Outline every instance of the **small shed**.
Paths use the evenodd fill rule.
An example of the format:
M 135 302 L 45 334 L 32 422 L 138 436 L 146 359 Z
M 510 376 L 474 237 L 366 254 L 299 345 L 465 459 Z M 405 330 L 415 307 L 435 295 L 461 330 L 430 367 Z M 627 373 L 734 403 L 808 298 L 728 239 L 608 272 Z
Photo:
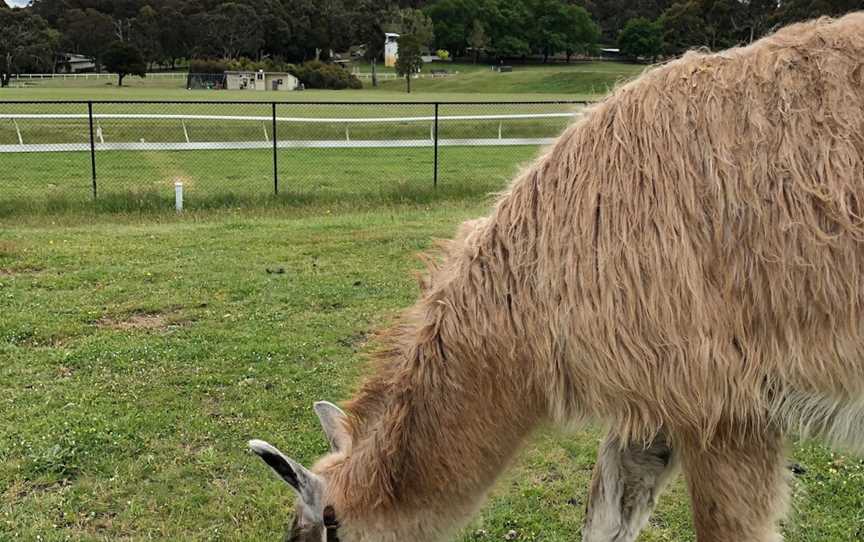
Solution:
M 265 72 L 261 70 L 257 71 L 225 71 L 225 88 L 229 90 L 245 90 L 266 91 L 270 90 L 279 91 L 286 91 L 295 90 L 299 85 L 299 80 L 294 76 L 286 72 Z

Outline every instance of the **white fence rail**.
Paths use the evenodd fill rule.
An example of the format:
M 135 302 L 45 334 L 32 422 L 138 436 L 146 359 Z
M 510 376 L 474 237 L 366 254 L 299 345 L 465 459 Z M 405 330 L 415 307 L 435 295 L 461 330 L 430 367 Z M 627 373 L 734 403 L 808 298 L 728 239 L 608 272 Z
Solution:
M 434 124 L 430 124 L 430 137 L 426 139 L 369 139 L 351 140 L 349 125 L 396 123 L 435 123 L 436 116 L 431 115 L 396 117 L 293 117 L 214 115 L 188 114 L 131 114 L 101 113 L 92 115 L 93 120 L 178 120 L 186 141 L 168 142 L 105 142 L 104 131 L 100 125 L 97 129 L 98 142 L 94 144 L 94 150 L 157 151 L 208 150 L 234 150 L 268 148 L 272 147 L 264 128 L 265 139 L 261 141 L 230 141 L 214 142 L 190 141 L 185 121 L 197 120 L 243 122 L 273 122 L 303 124 L 334 124 L 345 125 L 345 139 L 335 140 L 288 140 L 279 138 L 277 148 L 397 148 L 435 146 Z M 554 141 L 555 137 L 513 138 L 503 137 L 503 121 L 566 118 L 579 117 L 582 111 L 570 112 L 538 113 L 509 113 L 478 115 L 442 115 L 437 117 L 438 125 L 455 121 L 472 121 L 481 122 L 498 121 L 498 138 L 438 138 L 438 146 L 497 146 L 548 145 Z M 24 153 L 79 152 L 91 150 L 89 143 L 27 143 L 18 124 L 19 120 L 85 120 L 90 118 L 88 114 L 59 114 L 55 113 L 39 114 L 0 114 L 0 120 L 10 121 L 14 124 L 19 144 L 0 145 L 0 153 Z
M 112 73 L 56 73 L 52 74 L 48 73 L 29 73 L 25 74 L 13 74 L 11 80 L 50 80 L 54 79 L 71 80 L 81 80 L 116 79 L 118 74 Z M 155 72 L 146 74 L 148 78 L 178 79 L 186 79 L 188 74 L 184 72 Z
M 117 75 L 113 73 L 26 73 L 22 74 L 13 74 L 11 80 L 51 80 L 55 79 L 68 80 L 85 80 L 116 79 Z M 186 72 L 153 72 L 146 75 L 147 78 L 184 80 L 190 75 Z M 460 74 L 458 72 L 436 73 L 420 73 L 413 76 L 414 79 L 452 77 Z M 387 71 L 388 72 L 377 72 L 376 77 L 381 80 L 396 79 L 401 77 L 395 73 Z M 353 75 L 361 79 L 372 79 L 372 72 L 352 72 Z
M 460 72 L 448 72 L 446 73 L 423 73 L 415 74 L 411 77 L 415 79 L 436 78 L 442 78 L 458 76 Z M 376 74 L 376 78 L 380 80 L 397 79 L 402 77 L 392 72 L 380 72 Z M 372 79 L 372 72 L 352 72 L 353 75 L 361 79 Z

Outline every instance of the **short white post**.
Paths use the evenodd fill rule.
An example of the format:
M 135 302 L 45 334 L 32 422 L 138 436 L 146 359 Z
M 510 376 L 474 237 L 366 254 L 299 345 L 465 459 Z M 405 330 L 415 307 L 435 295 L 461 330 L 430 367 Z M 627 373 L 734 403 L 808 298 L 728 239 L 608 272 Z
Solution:
M 175 208 L 178 213 L 182 212 L 183 208 L 183 183 L 179 181 L 175 181 L 174 188 L 175 186 Z

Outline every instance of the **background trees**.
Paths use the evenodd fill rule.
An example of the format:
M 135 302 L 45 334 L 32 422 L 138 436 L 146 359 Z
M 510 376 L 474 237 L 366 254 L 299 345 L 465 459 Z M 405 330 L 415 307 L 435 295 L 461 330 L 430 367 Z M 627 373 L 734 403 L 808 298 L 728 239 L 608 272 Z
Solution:
M 127 75 L 136 75 L 142 77 L 146 77 L 146 67 L 144 59 L 140 51 L 134 46 L 128 42 L 116 41 L 107 48 L 104 54 L 104 62 L 106 69 L 110 72 L 117 73 L 118 77 L 118 86 L 122 86 L 123 80 Z
M 93 8 L 75 8 L 64 11 L 59 19 L 58 26 L 62 35 L 61 46 L 65 52 L 84 54 L 95 58 L 97 69 L 100 68 L 102 55 L 105 49 L 114 39 L 113 35 L 114 31 L 113 20 L 111 16 Z
M 369 62 L 380 58 L 383 51 L 383 35 L 387 30 L 413 36 L 422 51 L 448 50 L 454 58 L 493 59 L 539 59 L 566 58 L 594 51 L 598 44 L 621 47 L 627 56 L 651 59 L 660 54 L 676 54 L 693 47 L 721 48 L 749 42 L 782 25 L 823 15 L 838 15 L 864 7 L 864 0 L 609 0 L 35 0 L 25 9 L 10 9 L 0 0 L 3 13 L 15 13 L 16 21 L 23 17 L 39 16 L 25 41 L 38 33 L 42 48 L 34 55 L 32 43 L 24 48 L 30 52 L 14 56 L 40 60 L 43 72 L 52 70 L 55 51 L 93 56 L 100 65 L 107 46 L 115 40 L 134 45 L 147 65 L 161 63 L 173 67 L 179 59 L 202 57 L 269 59 L 298 63 L 313 59 L 327 60 L 331 53 L 366 44 L 361 53 Z M 7 28 L 18 24 L 10 18 L 0 20 L 0 34 L 8 45 L 13 38 Z M 51 39 L 43 32 L 54 29 Z M 658 54 L 658 34 L 663 50 Z
M 37 72 L 41 70 L 52 69 L 53 58 L 59 38 L 59 34 L 55 30 L 51 29 L 45 20 L 32 12 L 16 9 L 1 9 L 0 14 L 0 86 L 4 87 L 8 85 L 11 74 L 20 70 Z
M 419 40 L 416 36 L 410 34 L 400 35 L 399 46 L 399 55 L 395 67 L 397 74 L 406 78 L 406 89 L 409 94 L 411 90 L 411 76 L 415 73 L 422 67 L 421 50 L 421 44 Z
M 618 41 L 622 54 L 633 59 L 645 58 L 652 61 L 663 52 L 663 32 L 659 22 L 651 21 L 642 17 L 638 17 L 629 20 L 619 35 Z

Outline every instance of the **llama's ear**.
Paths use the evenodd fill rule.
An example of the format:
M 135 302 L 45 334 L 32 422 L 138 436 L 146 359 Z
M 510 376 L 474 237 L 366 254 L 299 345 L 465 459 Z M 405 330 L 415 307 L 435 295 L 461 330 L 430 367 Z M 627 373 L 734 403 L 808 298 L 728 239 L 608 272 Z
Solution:
M 298 493 L 302 501 L 311 508 L 316 508 L 323 492 L 323 481 L 316 475 L 298 463 L 284 455 L 277 449 L 265 441 L 257 440 L 252 440 L 248 443 L 250 449 L 259 456 L 285 481 Z
M 323 429 L 331 445 L 331 451 L 335 452 L 347 450 L 350 445 L 351 438 L 346 425 L 346 414 L 334 404 L 326 401 L 319 401 L 314 404 L 314 409 L 319 419 Z

